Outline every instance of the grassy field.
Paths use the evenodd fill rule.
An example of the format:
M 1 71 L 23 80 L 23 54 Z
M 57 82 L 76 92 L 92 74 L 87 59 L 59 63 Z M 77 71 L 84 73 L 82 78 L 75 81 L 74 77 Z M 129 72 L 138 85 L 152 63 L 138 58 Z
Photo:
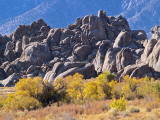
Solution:
M 109 105 L 111 101 L 109 100 L 106 101 L 94 101 L 86 103 L 81 105 L 73 104 L 63 104 L 59 106 L 58 106 L 55 104 L 52 105 L 45 108 L 40 109 L 32 111 L 28 111 L 20 112 L 22 111 L 11 112 L 7 112 L 1 111 L 0 118 L 0 120 L 159 120 L 160 118 L 160 103 L 152 101 L 138 100 L 128 101 L 127 108 L 125 111 L 118 111 L 109 107 Z

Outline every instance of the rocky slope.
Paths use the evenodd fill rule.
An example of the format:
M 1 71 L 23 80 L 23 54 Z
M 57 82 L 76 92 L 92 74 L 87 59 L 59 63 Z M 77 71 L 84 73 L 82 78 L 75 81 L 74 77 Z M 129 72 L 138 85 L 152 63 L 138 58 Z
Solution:
M 10 36 L 1 36 L 0 39 L 0 77 L 1 81 L 0 82 L 2 86 L 11 86 L 15 84 L 19 78 L 39 76 L 50 82 L 52 82 L 59 77 L 64 77 L 68 75 L 72 75 L 77 72 L 84 75 L 85 79 L 95 77 L 100 73 L 107 70 L 113 73 L 117 74 L 119 80 L 125 75 L 129 75 L 132 77 L 142 77 L 147 76 L 156 78 L 160 78 L 159 56 L 160 52 L 159 37 L 160 27 L 156 26 L 151 30 L 153 34 L 153 39 L 147 39 L 146 33 L 142 30 L 131 30 L 126 19 L 121 16 L 119 16 L 116 18 L 112 16 L 107 16 L 105 11 L 99 11 L 98 16 L 92 15 L 88 15 L 84 17 L 77 19 L 75 23 L 70 25 L 66 28 L 62 28 L 52 29 L 41 19 L 35 22 L 30 25 L 22 25 L 17 28 Z

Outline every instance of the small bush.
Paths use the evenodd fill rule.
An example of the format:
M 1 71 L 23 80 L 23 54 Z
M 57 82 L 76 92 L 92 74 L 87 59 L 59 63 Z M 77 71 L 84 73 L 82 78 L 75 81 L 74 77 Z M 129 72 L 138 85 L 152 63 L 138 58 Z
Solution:
M 6 104 L 4 106 L 5 109 L 14 110 L 31 110 L 36 109 L 41 107 L 41 103 L 36 99 L 32 97 L 27 96 L 23 96 L 22 98 L 22 96 L 18 96 L 11 94 L 9 95 L 8 96 L 8 97 L 6 101 Z
M 117 98 L 118 94 L 117 96 L 118 91 L 117 93 L 116 89 L 117 85 L 121 84 L 116 81 L 112 80 L 112 81 L 108 83 L 108 84 L 110 88 L 110 97 L 115 98 Z
M 135 85 L 135 90 L 132 90 L 131 86 L 129 84 L 125 84 L 127 85 L 124 85 L 121 92 L 124 97 L 128 100 L 132 100 L 136 98 L 136 87 Z
M 118 110 L 118 111 L 122 111 L 126 110 L 126 106 L 127 102 L 124 97 L 120 98 L 119 100 L 113 99 L 113 100 L 110 105 L 111 108 L 114 108 Z

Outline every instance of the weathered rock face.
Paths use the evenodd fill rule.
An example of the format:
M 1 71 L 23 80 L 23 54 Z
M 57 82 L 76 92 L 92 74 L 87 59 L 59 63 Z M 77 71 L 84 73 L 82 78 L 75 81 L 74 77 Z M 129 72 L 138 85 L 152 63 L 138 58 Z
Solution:
M 133 39 L 140 40 L 146 40 L 147 38 L 147 33 L 146 35 L 145 31 L 141 30 L 133 30 L 131 33 Z
M 98 12 L 98 16 L 92 15 L 88 15 L 84 17 L 77 19 L 75 23 L 70 25 L 66 28 L 62 28 L 52 29 L 41 19 L 36 22 L 34 22 L 30 25 L 22 25 L 17 28 L 10 36 L 0 36 L 0 82 L 1 86 L 12 86 L 17 82 L 19 78 L 28 77 L 32 77 L 39 76 L 50 82 L 54 82 L 57 78 L 75 74 L 77 72 L 85 76 L 83 78 L 89 78 L 96 77 L 100 73 L 107 70 L 116 74 L 121 79 L 125 75 L 129 75 L 132 77 L 141 77 L 148 76 L 152 77 L 159 78 L 160 73 L 160 42 L 158 41 L 159 37 L 159 26 L 152 28 L 153 38 L 148 40 L 146 33 L 142 30 L 131 30 L 126 19 L 121 16 L 116 18 L 111 16 L 107 16 L 105 11 L 101 10 Z
M 126 66 L 130 65 L 135 64 L 135 59 L 132 52 L 131 53 L 131 49 L 127 48 L 124 48 L 117 54 L 116 59 L 116 65 L 117 71 L 119 71 L 126 67 Z
M 153 67 L 156 71 L 160 72 L 160 41 L 158 41 L 153 48 L 153 49 L 147 60 L 149 64 L 149 66 Z
M 146 43 L 145 48 L 143 53 L 141 57 L 141 60 L 144 62 L 148 63 L 147 59 L 153 50 L 154 46 L 156 45 L 157 41 L 156 39 L 150 39 L 149 41 L 148 39 L 147 45 Z
M 48 34 L 47 38 L 47 42 L 49 46 L 54 46 L 59 44 L 60 40 L 60 38 L 62 30 L 60 29 L 54 29 L 56 30 L 52 29 L 51 29 Z
M 58 75 L 55 79 L 56 81 L 56 79 L 61 77 L 65 77 L 69 75 L 74 75 L 75 73 L 79 73 L 83 75 L 85 79 L 91 78 L 92 77 L 96 77 L 97 73 L 96 75 L 96 72 L 94 68 L 94 65 L 90 64 L 86 64 L 85 66 L 81 67 L 75 67 L 71 68 L 64 72 Z
M 74 51 L 74 52 L 76 55 L 76 57 L 77 55 L 79 59 L 82 60 L 86 60 L 87 56 L 91 53 L 91 49 L 90 46 L 85 45 L 81 45 L 83 46 L 77 47 Z
M 11 75 L 7 78 L 0 82 L 0 85 L 4 87 L 13 87 L 18 81 L 20 79 L 20 75 L 15 73 Z
M 98 73 L 102 72 L 102 69 L 105 57 L 107 51 L 111 46 L 110 47 L 110 42 L 106 40 L 105 40 L 101 42 L 98 49 L 96 56 L 93 63 L 94 63 L 95 69 L 97 72 Z
M 150 67 L 146 64 L 138 64 L 136 65 L 130 65 L 126 67 L 125 68 L 122 72 L 121 70 L 121 74 L 120 79 L 122 79 L 122 77 L 126 75 L 130 75 L 130 77 L 134 77 L 141 78 L 146 76 L 151 77 L 158 78 L 160 74 L 154 70 L 154 69 Z
M 46 62 L 48 62 L 52 58 L 48 45 L 43 43 L 34 42 L 26 46 L 21 56 L 21 61 L 29 62 L 34 65 L 41 65 Z
M 121 47 L 119 48 L 126 47 L 132 43 L 131 34 L 131 33 L 126 31 L 122 31 L 118 36 L 115 41 L 115 42 L 113 46 L 114 48 L 118 48 Z
M 4 69 L 0 68 L 0 80 L 1 80 L 5 79 L 5 75 L 6 77 Z
M 58 62 L 60 63 L 56 63 L 51 71 L 47 72 L 44 78 L 44 80 L 49 80 L 47 81 L 52 82 L 56 79 L 60 77 L 65 77 L 69 75 L 72 75 L 76 73 L 79 73 L 85 76 L 83 77 L 87 79 L 88 78 L 95 77 L 97 75 L 93 64 L 86 64 L 86 66 L 84 62 L 78 63 L 74 62 L 76 63 L 67 62 L 63 64 L 64 63 Z
M 153 33 L 152 36 L 153 39 L 158 39 L 156 40 L 160 39 L 160 26 L 156 26 L 152 28 L 151 31 Z
M 34 38 L 38 37 L 39 41 L 40 40 L 40 36 L 44 36 L 45 37 L 41 39 L 44 39 L 48 33 L 50 29 L 49 25 L 48 27 L 47 24 L 41 19 L 36 22 L 31 23 L 33 24 L 27 26 L 23 25 L 20 25 L 10 36 L 11 39 L 15 41 L 19 40 L 23 38 L 23 36 L 26 36 L 30 38 Z
M 118 48 L 110 48 L 107 52 L 105 56 L 104 64 L 103 65 L 102 71 L 106 71 L 115 72 L 116 73 L 117 72 L 116 61 L 116 57 L 117 53 L 121 50 Z
M 13 61 L 15 58 L 15 52 L 13 50 L 12 43 L 10 41 L 6 44 L 6 48 L 4 54 L 6 60 L 9 61 Z

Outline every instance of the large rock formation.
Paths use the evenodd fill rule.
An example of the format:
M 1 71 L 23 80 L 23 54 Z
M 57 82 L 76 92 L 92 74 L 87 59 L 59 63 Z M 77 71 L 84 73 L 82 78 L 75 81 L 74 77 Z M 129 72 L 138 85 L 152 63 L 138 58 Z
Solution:
M 92 77 L 96 77 L 100 73 L 105 70 L 115 73 L 121 79 L 124 75 L 129 75 L 132 77 L 142 77 L 146 76 L 158 78 L 160 77 L 160 42 L 158 41 L 160 36 L 159 32 L 159 25 L 151 29 L 153 35 L 152 39 L 147 39 L 146 33 L 142 30 L 131 30 L 126 19 L 121 16 L 116 18 L 111 16 L 107 16 L 105 11 L 98 11 L 98 16 L 93 15 L 89 15 L 82 18 L 78 18 L 75 23 L 70 25 L 66 28 L 62 28 L 52 29 L 41 19 L 36 22 L 34 22 L 30 25 L 22 25 L 17 28 L 10 36 L 0 36 L 0 72 L 1 86 L 12 86 L 17 82 L 19 78 L 39 76 L 50 82 L 54 82 L 57 78 L 72 75 L 77 72 L 83 75 L 87 79 Z

